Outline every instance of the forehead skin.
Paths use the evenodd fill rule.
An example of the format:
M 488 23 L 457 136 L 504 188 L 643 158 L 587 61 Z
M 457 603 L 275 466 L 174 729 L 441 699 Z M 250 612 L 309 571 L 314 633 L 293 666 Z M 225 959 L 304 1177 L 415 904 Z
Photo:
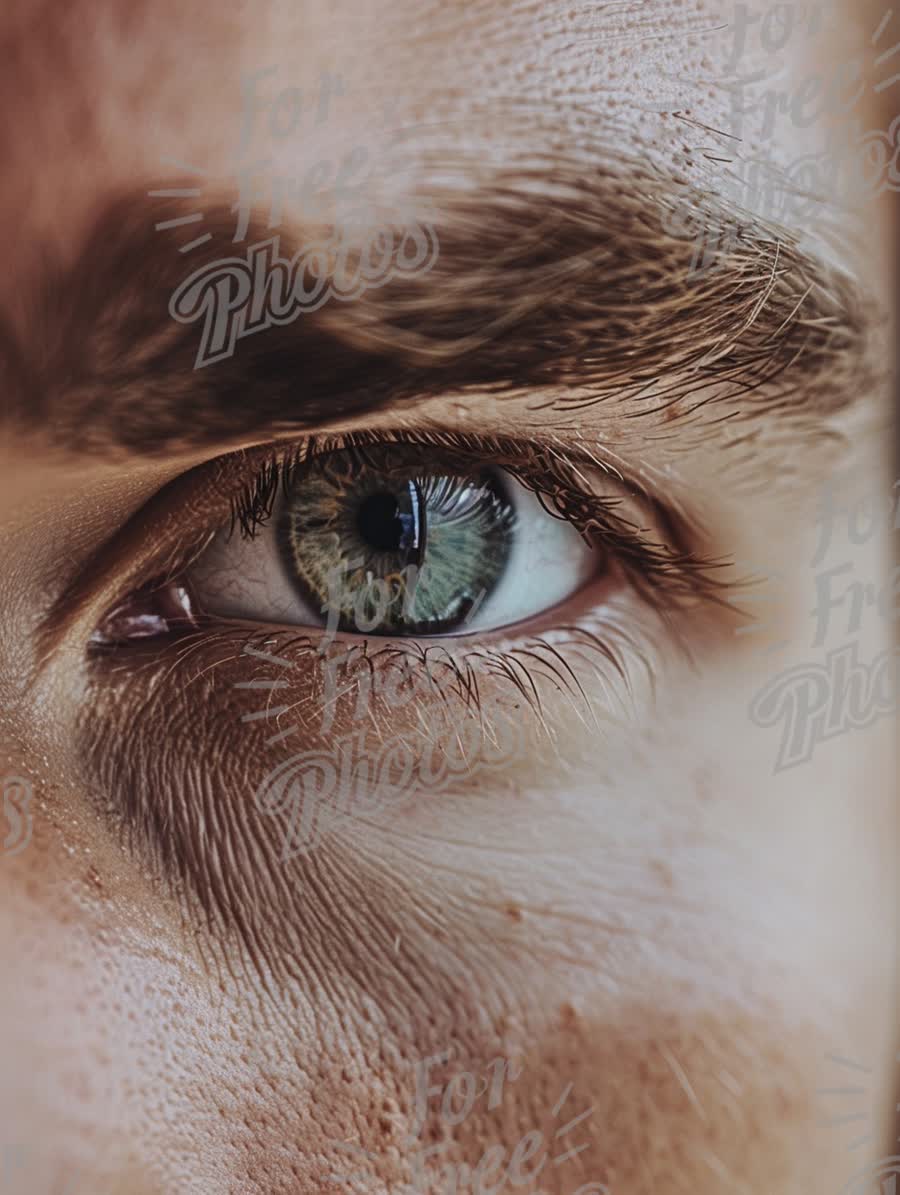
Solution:
M 881 1129 L 888 1105 L 892 962 L 880 920 L 894 890 L 890 801 L 880 769 L 886 735 L 845 736 L 828 758 L 775 785 L 747 743 L 746 701 L 730 668 L 682 679 L 680 707 L 647 732 L 628 760 L 593 762 L 623 782 L 598 799 L 575 757 L 552 794 L 525 793 L 548 848 L 535 859 L 524 822 L 488 825 L 497 860 L 489 876 L 472 859 L 386 853 L 382 866 L 362 858 L 354 875 L 328 868 L 297 893 L 305 950 L 290 981 L 185 931 L 176 898 L 162 894 L 89 816 L 52 713 L 27 725 L 6 705 L 0 723 L 0 764 L 40 779 L 34 844 L 20 858 L 0 861 L 0 947 L 7 976 L 0 998 L 0 1124 L 10 1140 L 32 1142 L 41 1164 L 11 1189 L 18 1195 L 53 1195 L 67 1172 L 85 1177 L 75 1193 L 309 1195 L 326 1189 L 326 1173 L 351 1170 L 333 1143 L 354 1140 L 376 1155 L 381 1192 L 406 1179 L 414 1060 L 453 1047 L 463 1067 L 481 1075 L 499 1053 L 521 1058 L 523 1071 L 495 1111 L 482 1105 L 454 1132 L 456 1156 L 473 1164 L 497 1141 L 510 1152 L 528 1130 L 556 1131 L 552 1107 L 571 1082 L 565 1114 L 594 1113 L 568 1144 L 590 1143 L 575 1161 L 541 1176 L 546 1195 L 568 1195 L 595 1179 L 617 1195 L 805 1195 L 851 1173 L 844 1139 L 821 1130 L 815 1088 L 840 1083 L 821 1061 L 828 1049 L 871 1066 L 866 1100 Z M 3 16 L 2 304 L 21 335 L 21 304 L 44 252 L 70 259 L 106 192 L 161 177 L 163 156 L 226 177 L 241 124 L 241 77 L 275 65 L 274 88 L 316 85 L 324 70 L 340 76 L 345 88 L 324 130 L 276 149 L 285 169 L 300 171 L 326 145 L 351 145 L 384 104 L 393 122 L 449 122 L 449 137 L 490 139 L 491 121 L 470 114 L 512 97 L 534 108 L 536 139 L 546 112 L 574 103 L 615 124 L 623 149 L 674 161 L 684 148 L 710 145 L 709 127 L 728 127 L 728 101 L 715 81 L 730 48 L 721 8 L 698 4 L 469 3 L 93 4 L 9 4 Z M 811 136 L 784 122 L 766 152 L 789 161 Z M 12 622 L 2 631 L 6 685 L 23 651 Z M 651 110 L 670 94 L 696 123 Z M 94 542 L 103 516 L 93 512 L 72 541 Z M 55 513 L 35 498 L 35 538 Z M 0 592 L 22 605 L 10 566 Z M 437 1101 L 423 1140 L 437 1134 Z M 876 569 L 874 545 L 859 569 Z M 330 941 L 316 927 L 341 923 Z
M 307 107 L 294 134 L 278 142 L 265 133 L 266 112 L 255 127 L 254 156 L 272 157 L 274 171 L 299 175 L 320 156 L 366 139 L 384 118 L 392 127 L 422 122 L 441 131 L 443 145 L 489 142 L 491 154 L 502 152 L 504 110 L 514 103 L 532 112 L 534 149 L 558 132 L 547 120 L 573 106 L 595 116 L 598 133 L 613 127 L 622 151 L 682 165 L 690 150 L 708 167 L 736 148 L 731 132 L 732 93 L 722 83 L 735 40 L 730 10 L 706 2 L 618 4 L 497 3 L 293 3 L 244 6 L 90 3 L 72 5 L 16 6 L 5 15 L 3 136 L 6 170 L 2 207 L 7 279 L 13 294 L 21 279 L 19 261 L 40 245 L 63 253 L 77 244 L 103 193 L 172 171 L 163 159 L 172 157 L 218 177 L 231 177 L 241 124 L 242 87 L 253 74 L 271 72 L 258 83 L 261 100 L 298 86 L 307 105 L 318 96 L 323 74 L 339 75 L 344 93 L 330 104 L 325 124 L 313 127 Z M 807 73 L 821 72 L 823 49 L 841 62 L 869 31 L 864 6 L 837 8 L 839 40 L 795 34 L 776 58 L 761 51 L 761 23 L 754 23 L 738 73 L 762 78 L 745 89 L 744 104 L 785 83 L 777 68 L 787 66 L 791 95 Z M 747 120 L 740 152 L 791 162 L 821 134 L 822 121 L 794 123 L 780 110 L 775 137 L 763 133 L 763 114 Z M 761 17 L 769 7 L 756 2 L 737 6 Z

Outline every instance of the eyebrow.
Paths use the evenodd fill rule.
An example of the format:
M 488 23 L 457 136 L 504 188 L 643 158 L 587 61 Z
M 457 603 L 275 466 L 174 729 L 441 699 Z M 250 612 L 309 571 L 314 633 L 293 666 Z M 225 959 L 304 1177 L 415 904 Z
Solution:
M 812 254 L 792 231 L 732 207 L 726 199 L 637 159 L 606 163 L 560 152 L 501 169 L 466 165 L 465 184 L 429 191 L 440 246 L 436 264 L 423 277 L 397 278 L 351 302 L 331 300 L 320 309 L 237 342 L 231 358 L 195 370 L 201 324 L 177 324 L 168 311 L 178 285 L 199 267 L 273 238 L 263 214 L 254 213 L 245 243 L 232 245 L 233 209 L 222 196 L 206 207 L 204 230 L 213 232 L 202 252 L 178 253 L 179 243 L 197 235 L 190 208 L 179 196 L 153 197 L 143 188 L 109 198 L 71 266 L 46 267 L 28 302 L 28 343 L 0 323 L 0 361 L 10 397 L 4 417 L 74 454 L 157 457 L 264 436 L 290 436 L 375 410 L 396 409 L 449 393 L 546 393 L 559 409 L 612 408 L 617 417 L 649 414 L 679 405 L 679 416 L 757 420 L 763 417 L 824 421 L 870 391 L 881 376 L 878 346 L 879 311 L 848 273 Z M 735 228 L 734 239 L 713 249 L 713 269 L 691 275 L 695 244 L 666 230 L 666 219 L 687 203 L 698 227 Z M 295 226 L 278 231 L 283 259 L 299 251 L 309 233 Z

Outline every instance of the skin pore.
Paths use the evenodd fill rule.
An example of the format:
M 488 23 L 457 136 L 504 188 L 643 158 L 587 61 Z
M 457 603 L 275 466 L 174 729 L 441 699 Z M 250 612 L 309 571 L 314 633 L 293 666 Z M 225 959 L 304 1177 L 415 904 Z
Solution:
M 798 32 L 774 58 L 761 40 L 776 33 L 765 6 L 748 6 L 740 147 L 734 145 L 734 10 L 700 2 L 627 4 L 346 2 L 220 6 L 16 0 L 0 17 L 5 53 L 0 484 L 0 771 L 31 781 L 33 837 L 21 854 L 0 857 L 1 1144 L 28 1147 L 5 1187 L 17 1195 L 314 1194 L 364 1171 L 354 1189 L 393 1193 L 414 1182 L 423 1146 L 436 1194 L 441 1163 L 482 1168 L 483 1188 L 590 1195 L 840 1193 L 869 1158 L 892 1154 L 896 1078 L 896 820 L 889 718 L 822 742 L 804 765 L 775 772 L 779 735 L 752 722 L 749 706 L 774 675 L 812 659 L 822 483 L 842 477 L 841 499 L 891 499 L 884 322 L 891 253 L 888 203 L 849 197 L 865 225 L 829 211 L 785 231 L 751 194 L 744 236 L 700 282 L 688 277 L 694 244 L 667 231 L 661 214 L 686 181 L 695 203 L 724 204 L 728 161 L 757 157 L 783 168 L 818 148 L 839 117 L 788 97 L 870 45 L 884 12 L 835 4 L 821 38 Z M 314 854 L 282 860 L 278 825 L 253 803 L 263 776 L 293 752 L 324 752 L 360 727 L 355 689 L 338 700 L 327 733 L 317 719 L 328 680 L 310 627 L 242 622 L 98 651 L 91 638 L 111 609 L 165 574 L 179 578 L 273 455 L 313 436 L 367 434 L 419 441 L 431 465 L 450 447 L 572 494 L 570 460 L 646 540 L 673 545 L 661 564 L 625 564 L 520 628 L 482 631 L 436 651 L 470 720 L 500 706 L 522 732 L 522 752 L 395 810 L 343 823 Z M 380 215 L 434 219 L 442 250 L 430 274 L 326 306 L 238 343 L 232 359 L 194 371 L 199 328 L 170 319 L 167 300 L 186 273 L 271 236 L 271 192 L 261 187 L 242 244 L 233 244 L 236 151 L 246 142 L 270 185 L 367 146 L 366 198 Z M 889 587 L 890 520 L 866 539 L 839 522 L 827 566 L 851 562 L 851 578 Z M 416 706 L 392 701 L 384 639 L 370 647 L 376 675 L 364 725 L 375 738 L 418 733 Z M 493 1102 L 487 1085 L 464 1118 L 442 1114 L 442 1090 L 457 1071 L 489 1082 L 501 1057 L 511 1070 Z M 856 635 L 836 611 L 828 648 L 857 637 L 867 662 L 889 647 L 890 623 L 867 605 Z M 851 1085 L 837 1057 L 867 1068 L 849 1128 L 817 1091 Z M 291 135 L 272 135 L 274 97 L 301 86 L 308 119 Z M 889 127 L 893 92 L 868 90 L 859 107 L 863 129 Z M 246 720 L 268 697 L 240 684 L 279 677 L 283 718 Z M 285 204 L 278 233 L 293 247 L 320 215 Z M 517 1144 L 541 1131 L 549 1160 L 534 1180 L 539 1154 L 509 1170 Z M 749 594 L 767 601 L 765 635 L 738 633 L 760 615 Z M 157 231 L 155 224 L 203 211 L 204 220 Z M 207 229 L 213 241 L 184 256 L 178 250 Z M 200 195 L 153 198 L 148 191 L 194 187 Z M 267 740 L 297 722 L 289 744 Z

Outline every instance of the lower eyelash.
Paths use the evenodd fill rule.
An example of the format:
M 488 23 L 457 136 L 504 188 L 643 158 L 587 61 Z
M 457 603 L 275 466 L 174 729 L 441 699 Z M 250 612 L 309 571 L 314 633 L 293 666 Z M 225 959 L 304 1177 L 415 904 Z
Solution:
M 386 640 L 375 638 L 336 642 L 336 654 L 323 655 L 323 636 L 257 627 L 245 634 L 233 628 L 218 630 L 219 641 L 239 644 L 239 653 L 281 669 L 309 665 L 324 670 L 338 660 L 350 675 L 324 693 L 322 703 L 343 700 L 356 721 L 364 717 L 373 695 L 383 692 L 387 674 L 393 670 L 430 678 L 429 691 L 442 703 L 458 702 L 462 711 L 484 716 L 483 689 L 500 680 L 510 701 L 527 709 L 538 721 L 549 743 L 555 738 L 554 728 L 544 715 L 546 696 L 562 697 L 580 722 L 598 728 L 598 708 L 586 688 L 598 684 L 602 692 L 604 718 L 626 715 L 640 688 L 654 694 L 664 645 L 661 623 L 646 614 L 642 620 L 626 596 L 586 614 L 579 622 L 563 624 L 549 631 L 469 646 L 466 640 Z M 282 724 L 294 710 L 275 701 L 268 708 L 279 740 L 310 733 L 304 718 L 293 731 Z M 187 654 L 197 648 L 193 635 L 179 650 Z M 320 706 L 315 711 L 327 714 L 329 728 L 334 715 Z M 674 647 L 687 653 L 687 645 L 678 639 Z

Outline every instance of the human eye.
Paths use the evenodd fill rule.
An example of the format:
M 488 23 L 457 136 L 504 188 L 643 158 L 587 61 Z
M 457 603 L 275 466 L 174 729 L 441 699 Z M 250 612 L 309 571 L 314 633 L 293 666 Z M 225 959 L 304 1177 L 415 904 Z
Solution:
M 438 638 L 546 626 L 552 617 L 577 618 L 605 602 L 610 610 L 635 590 L 650 604 L 715 588 L 705 560 L 686 548 L 675 521 L 653 497 L 596 456 L 576 462 L 562 449 L 510 440 L 408 432 L 311 438 L 258 459 L 239 490 L 227 483 L 228 517 L 206 531 L 201 547 L 193 546 L 184 567 L 146 584 L 109 612 L 93 641 L 101 646 L 236 623 L 328 630 L 387 638 Z
M 543 506 L 538 495 L 510 473 L 460 451 L 413 443 L 382 440 L 328 449 L 277 462 L 269 474 L 270 494 L 251 493 L 243 505 L 242 535 L 224 527 L 187 575 L 197 606 L 211 615 L 312 626 L 383 636 L 432 636 L 507 626 L 539 614 L 564 601 L 597 573 L 602 555 L 579 535 L 572 523 Z

